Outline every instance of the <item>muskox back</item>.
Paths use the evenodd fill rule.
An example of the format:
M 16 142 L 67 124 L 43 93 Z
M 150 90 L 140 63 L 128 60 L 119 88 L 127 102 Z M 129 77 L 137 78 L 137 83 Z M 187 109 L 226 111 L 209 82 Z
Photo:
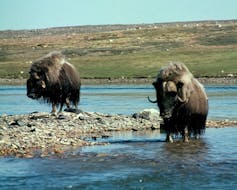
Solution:
M 203 87 L 198 81 L 198 80 L 194 78 L 192 74 L 184 64 L 180 63 L 170 63 L 168 66 L 161 69 L 158 74 L 157 79 L 153 84 L 156 90 L 157 100 L 152 102 L 157 102 L 158 106 L 160 110 L 160 114 L 164 121 L 164 128 L 167 133 L 167 141 L 173 142 L 171 135 L 173 133 L 177 135 L 181 134 L 186 142 L 192 136 L 198 137 L 200 135 L 205 131 L 205 127 L 208 110 L 208 101 L 207 96 Z
M 81 84 L 79 74 L 73 65 L 67 62 L 64 57 L 60 52 L 52 52 L 47 55 L 33 62 L 30 69 L 30 77 L 27 81 L 27 96 L 33 99 L 42 99 L 49 103 L 52 103 L 53 108 L 51 112 L 56 112 L 56 107 L 60 105 L 60 112 L 65 103 L 69 109 L 72 102 L 76 109 L 80 100 L 80 88 Z

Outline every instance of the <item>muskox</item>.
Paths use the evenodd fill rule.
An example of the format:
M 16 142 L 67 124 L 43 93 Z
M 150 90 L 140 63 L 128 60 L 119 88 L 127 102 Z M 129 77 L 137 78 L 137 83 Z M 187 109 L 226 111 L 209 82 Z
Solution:
M 29 72 L 30 76 L 27 82 L 27 97 L 34 99 L 43 100 L 48 103 L 52 103 L 52 113 L 56 113 L 56 108 L 60 105 L 59 113 L 61 112 L 64 104 L 66 104 L 67 108 L 70 108 L 70 102 L 75 106 L 75 109 L 77 109 L 80 98 L 80 90 L 81 84 L 79 74 L 73 65 L 67 62 L 64 56 L 59 52 L 54 51 L 39 59 L 33 62 Z
M 208 99 L 203 86 L 198 80 L 194 78 L 192 74 L 184 64 L 180 63 L 170 63 L 169 65 L 161 69 L 158 74 L 157 78 L 153 85 L 156 91 L 156 96 L 157 100 L 153 101 L 148 97 L 149 101 L 153 103 L 157 103 L 160 111 L 160 115 L 163 119 L 163 127 L 167 134 L 166 141 L 169 142 L 173 142 L 172 134 L 178 135 L 182 135 L 184 142 L 188 142 L 189 138 L 193 136 L 197 138 L 205 131 L 205 127 L 208 110 Z

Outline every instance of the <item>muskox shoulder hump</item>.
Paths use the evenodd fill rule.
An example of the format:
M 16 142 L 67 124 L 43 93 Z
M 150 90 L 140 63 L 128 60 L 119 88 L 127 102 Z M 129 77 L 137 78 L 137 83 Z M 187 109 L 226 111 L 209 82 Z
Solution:
M 192 73 L 189 70 L 183 63 L 170 62 L 167 66 L 161 68 L 160 72 L 158 74 L 157 78 L 159 78 L 163 80 L 164 81 L 169 81 L 169 80 L 177 82 L 191 82 L 191 80 L 193 77 Z
M 51 52 L 45 56 L 46 60 L 47 58 L 49 59 L 53 62 L 51 63 L 58 64 L 64 64 L 65 62 L 65 57 L 61 52 L 57 51 L 52 51 L 54 52 Z

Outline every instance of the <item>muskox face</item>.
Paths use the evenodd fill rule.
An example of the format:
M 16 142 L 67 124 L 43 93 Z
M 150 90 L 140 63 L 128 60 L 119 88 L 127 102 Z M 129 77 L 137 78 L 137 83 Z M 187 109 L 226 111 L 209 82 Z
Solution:
M 169 119 L 172 115 L 174 110 L 180 102 L 179 99 L 178 93 L 179 89 L 173 81 L 165 81 L 159 80 L 153 83 L 153 84 L 156 90 L 157 102 L 158 106 L 160 110 L 160 114 L 163 119 Z
M 42 97 L 45 91 L 46 87 L 46 85 L 43 79 L 42 79 L 35 73 L 30 73 L 31 75 L 29 79 L 27 81 L 27 96 L 30 98 L 34 99 L 38 99 Z

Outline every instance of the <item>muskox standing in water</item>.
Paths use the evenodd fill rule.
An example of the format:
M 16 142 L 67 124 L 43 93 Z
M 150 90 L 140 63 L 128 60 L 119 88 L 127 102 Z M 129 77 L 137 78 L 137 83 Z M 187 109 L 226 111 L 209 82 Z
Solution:
M 153 103 L 157 103 L 160 110 L 160 115 L 163 119 L 164 123 L 163 127 L 167 134 L 166 142 L 173 142 L 171 134 L 182 134 L 184 142 L 187 142 L 190 137 L 194 135 L 197 139 L 205 130 L 205 127 L 208 110 L 208 99 L 203 87 L 193 76 L 185 65 L 181 63 L 171 63 L 166 67 L 162 68 L 158 74 L 156 81 L 153 84 L 156 90 L 157 101 L 151 101 L 148 96 L 149 101 Z
M 42 99 L 49 103 L 52 103 L 52 113 L 56 113 L 56 107 L 60 104 L 60 108 L 59 112 L 61 112 L 63 107 L 64 103 L 66 104 L 67 108 L 70 108 L 70 103 L 74 103 L 73 104 L 77 110 L 77 108 L 80 98 L 80 88 L 81 84 L 79 75 L 77 71 L 74 66 L 67 62 L 64 57 L 60 52 L 52 52 L 44 57 L 34 61 L 30 69 L 30 77 L 27 81 L 27 97 L 34 99 Z

